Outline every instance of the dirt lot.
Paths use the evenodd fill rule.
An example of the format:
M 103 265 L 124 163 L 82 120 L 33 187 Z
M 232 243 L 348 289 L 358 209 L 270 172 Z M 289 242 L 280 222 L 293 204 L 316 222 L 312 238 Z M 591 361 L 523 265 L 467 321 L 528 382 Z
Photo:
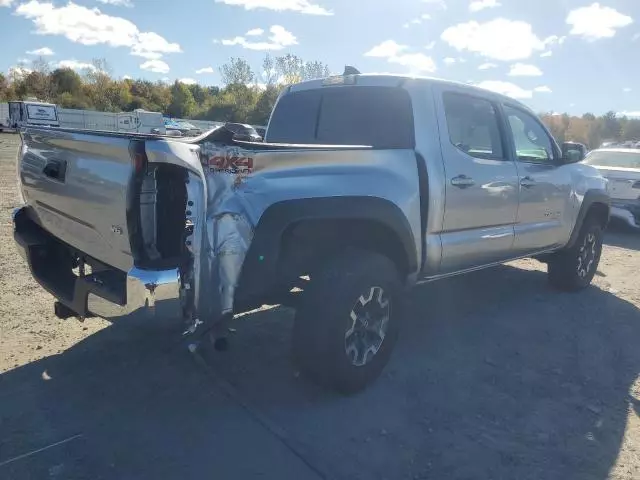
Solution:
M 3 134 L 0 141 L 0 479 L 58 478 L 63 479 L 253 478 L 456 479 L 640 479 L 640 310 L 640 235 L 614 229 L 607 233 L 607 244 L 594 287 L 577 295 L 555 293 L 547 285 L 543 267 L 534 261 L 525 261 L 420 288 L 414 291 L 410 315 L 394 356 L 382 378 L 365 393 L 349 399 L 326 393 L 298 377 L 289 363 L 291 311 L 278 307 L 239 317 L 231 351 L 202 359 L 189 354 L 177 341 L 178 326 L 169 319 L 148 324 L 135 319 L 111 325 L 102 320 L 60 321 L 53 317 L 51 297 L 34 284 L 13 246 L 10 213 L 16 202 L 14 163 L 19 137 Z

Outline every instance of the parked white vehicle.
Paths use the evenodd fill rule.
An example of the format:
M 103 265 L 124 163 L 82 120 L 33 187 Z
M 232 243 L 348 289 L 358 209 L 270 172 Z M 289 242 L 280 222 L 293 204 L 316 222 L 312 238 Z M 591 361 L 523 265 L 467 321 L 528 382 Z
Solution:
M 60 121 L 61 126 L 65 128 L 83 129 L 105 131 L 128 133 L 150 133 L 165 134 L 165 129 L 164 122 L 162 114 L 158 112 L 151 112 L 140 109 L 130 112 L 124 112 L 118 113 L 71 109 L 59 109 Z
M 57 106 L 55 104 L 33 101 L 12 101 L 8 103 L 8 128 L 18 129 L 29 126 L 42 126 L 59 127 L 60 125 Z

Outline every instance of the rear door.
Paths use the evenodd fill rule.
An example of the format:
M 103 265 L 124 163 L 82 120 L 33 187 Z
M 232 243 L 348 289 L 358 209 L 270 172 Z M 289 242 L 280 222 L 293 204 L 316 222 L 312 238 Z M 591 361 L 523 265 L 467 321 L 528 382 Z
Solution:
M 497 104 L 485 98 L 469 94 L 467 90 L 449 86 L 434 86 L 440 127 L 440 136 L 446 180 L 445 193 L 445 212 L 441 236 L 442 246 L 442 259 L 440 273 L 445 274 L 505 260 L 512 256 L 512 247 L 518 202 L 518 175 L 514 162 L 510 159 L 504 138 Z

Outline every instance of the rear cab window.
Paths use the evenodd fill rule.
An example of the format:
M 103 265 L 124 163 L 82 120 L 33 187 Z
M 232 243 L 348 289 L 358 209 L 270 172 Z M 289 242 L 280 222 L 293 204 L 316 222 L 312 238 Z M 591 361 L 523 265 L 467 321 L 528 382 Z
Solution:
M 470 156 L 482 159 L 493 159 L 500 160 L 505 159 L 503 143 L 499 125 L 499 119 L 497 111 L 493 103 L 488 100 L 470 95 L 451 92 L 443 92 L 443 101 L 450 142 L 458 149 Z
M 407 91 L 398 87 L 360 86 L 332 87 L 295 92 L 283 96 L 277 104 L 267 130 L 267 142 L 275 143 L 346 145 L 361 145 L 381 149 L 411 149 L 415 146 L 413 115 L 411 99 Z

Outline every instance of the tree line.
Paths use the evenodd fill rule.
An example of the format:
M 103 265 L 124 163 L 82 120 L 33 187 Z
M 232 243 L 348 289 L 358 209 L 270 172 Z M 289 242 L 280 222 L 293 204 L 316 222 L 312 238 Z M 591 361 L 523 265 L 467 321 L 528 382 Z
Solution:
M 566 114 L 558 114 L 548 113 L 539 115 L 558 142 L 575 141 L 585 144 L 591 149 L 598 148 L 604 141 L 613 141 L 617 142 L 628 141 L 640 141 L 640 119 L 617 115 L 616 112 L 611 111 L 601 116 L 596 116 L 590 112 L 579 117 Z
M 136 109 L 161 112 L 172 117 L 257 124 L 265 124 L 280 92 L 286 85 L 305 80 L 327 77 L 330 73 L 328 66 L 320 61 L 305 61 L 296 55 L 289 54 L 282 56 L 266 55 L 258 74 L 245 59 L 233 57 L 219 69 L 223 86 L 207 86 L 183 83 L 177 80 L 172 84 L 160 81 L 155 82 L 141 79 L 117 79 L 113 77 L 111 68 L 105 59 L 94 59 L 91 64 L 80 73 L 70 68 L 52 68 L 48 62 L 42 58 L 36 60 L 28 67 L 24 65 L 10 71 L 8 77 L 0 73 L 0 102 L 35 98 L 41 101 L 55 103 L 61 107 L 112 112 L 129 111 Z
M 277 97 L 284 86 L 304 80 L 327 77 L 330 73 L 328 66 L 321 61 L 306 61 L 295 55 L 273 56 L 266 54 L 259 69 L 253 69 L 245 59 L 233 57 L 219 68 L 223 86 L 205 86 L 198 84 L 186 84 L 176 80 L 173 84 L 139 79 L 114 79 L 107 60 L 95 59 L 81 74 L 69 68 L 53 68 L 42 57 L 35 60 L 31 65 L 12 70 L 8 76 L 0 74 L 0 101 L 32 98 L 57 104 L 61 107 L 114 112 L 142 109 L 161 112 L 172 117 L 249 123 L 262 125 L 266 123 Z M 640 120 L 617 115 L 614 111 L 598 116 L 588 112 L 580 117 L 566 114 L 543 113 L 539 115 L 559 142 L 578 141 L 596 149 L 603 141 L 640 141 Z

